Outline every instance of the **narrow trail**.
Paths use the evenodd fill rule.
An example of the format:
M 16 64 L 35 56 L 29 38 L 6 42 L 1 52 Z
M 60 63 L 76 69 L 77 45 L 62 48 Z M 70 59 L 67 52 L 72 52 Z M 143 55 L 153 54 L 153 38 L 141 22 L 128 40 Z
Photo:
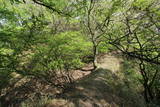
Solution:
M 116 57 L 110 54 L 104 54 L 99 56 L 98 57 L 98 68 L 106 69 L 111 71 L 115 73 L 120 70 L 121 63 L 122 59 Z M 76 80 L 84 77 L 87 75 L 88 75 L 92 72 L 90 71 L 86 71 L 77 70 L 73 71 L 73 75 L 72 73 L 74 79 Z M 83 69 L 92 69 L 92 65 L 86 65 L 88 66 Z
M 105 54 L 99 58 L 98 65 L 99 68 L 107 69 L 113 72 L 116 72 L 120 70 L 120 67 L 121 59 L 109 54 Z
M 137 93 L 127 87 L 122 78 L 121 78 L 116 75 L 117 71 L 120 71 L 121 65 L 121 59 L 116 57 L 109 54 L 105 54 L 101 56 L 100 57 L 98 63 L 98 67 L 96 71 L 88 74 L 81 79 L 75 83 L 73 88 L 71 87 L 68 88 L 65 93 L 64 93 L 58 98 L 51 101 L 46 107 L 144 107 L 142 102 L 139 99 L 137 102 L 137 98 L 140 98 Z M 129 97 L 131 96 L 137 96 L 135 97 Z
M 36 79 L 32 79 L 22 78 L 22 80 L 20 75 L 14 74 L 15 78 L 20 78 L 20 81 L 15 84 L 15 87 L 11 90 L 9 90 L 9 92 L 5 98 L 9 98 L 9 102 L 13 103 L 19 100 L 16 99 L 20 99 L 22 101 L 31 96 L 32 96 L 33 92 L 37 92 L 46 93 L 52 95 L 56 95 L 58 92 L 58 96 L 54 98 L 48 103 L 43 107 L 144 107 L 141 101 L 141 98 L 132 90 L 128 88 L 123 79 L 118 75 L 116 74 L 120 73 L 122 64 L 122 59 L 113 55 L 114 54 L 108 53 L 110 54 L 105 54 L 98 56 L 98 67 L 94 72 L 88 71 L 75 70 L 73 71 L 74 75 L 73 76 L 76 81 L 74 84 L 69 85 L 67 89 L 63 92 L 56 89 L 51 86 L 43 84 L 41 84 L 41 81 L 37 81 Z M 84 69 L 89 69 L 93 67 L 92 65 L 87 65 Z M 130 97 L 130 96 L 134 96 L 135 97 Z

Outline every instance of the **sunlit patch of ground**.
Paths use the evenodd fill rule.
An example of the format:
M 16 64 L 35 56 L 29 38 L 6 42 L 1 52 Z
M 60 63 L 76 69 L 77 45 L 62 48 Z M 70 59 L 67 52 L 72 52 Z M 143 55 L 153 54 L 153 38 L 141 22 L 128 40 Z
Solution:
M 91 72 L 86 72 L 86 76 L 85 74 L 82 76 L 83 78 L 77 81 L 74 85 L 74 87 L 68 88 L 66 92 L 62 94 L 63 95 L 58 98 L 62 98 L 64 99 L 70 103 L 72 103 L 72 105 L 70 106 L 64 105 L 66 106 L 56 106 L 58 107 L 145 107 L 144 101 L 142 97 L 143 96 L 139 96 L 138 93 L 135 92 L 134 89 L 128 87 L 123 80 L 124 76 L 123 79 L 121 76 L 117 75 L 118 71 L 120 71 L 121 65 L 123 60 L 120 58 L 113 56 L 109 54 L 105 54 L 99 58 L 98 64 L 98 68 L 96 71 L 89 73 Z M 84 73 L 83 71 L 79 71 L 79 74 Z M 55 107 L 55 106 L 46 106 L 49 107 Z M 51 103 L 54 105 L 53 102 Z M 58 103 L 58 102 L 59 101 L 55 102 Z
M 44 84 L 40 81 L 38 81 L 35 79 L 30 79 L 23 77 L 19 74 L 13 73 L 12 76 L 16 78 L 13 79 L 17 79 L 19 78 L 18 82 L 14 84 L 14 88 L 8 91 L 6 98 L 9 98 L 8 102 L 14 103 L 17 104 L 23 102 L 21 107 L 144 107 L 144 105 L 143 98 L 136 93 L 133 89 L 128 87 L 124 81 L 124 77 L 121 72 L 122 64 L 123 60 L 120 58 L 110 54 L 103 54 L 105 55 L 100 55 L 98 58 L 98 68 L 93 72 L 92 72 L 88 69 L 92 69 L 93 65 L 86 65 L 83 69 L 87 70 L 86 71 L 80 70 L 76 70 L 72 71 L 72 77 L 74 78 L 75 82 L 75 83 L 70 85 L 66 88 L 64 92 L 61 91 L 56 89 L 49 85 Z M 45 96 L 41 99 L 36 100 L 35 98 L 31 96 L 37 96 L 38 98 L 43 96 L 43 93 L 50 95 L 51 97 Z M 24 102 L 24 101 L 29 98 L 28 103 Z M 58 94 L 58 96 L 54 95 Z M 34 101 L 38 101 L 38 103 L 36 102 Z M 28 104 L 27 106 L 24 104 Z M 35 106 L 30 106 L 33 105 Z
M 100 57 L 98 63 L 99 61 L 98 66 L 100 68 L 107 69 L 113 72 L 116 72 L 120 70 L 121 64 L 120 66 L 121 62 L 122 59 L 121 59 L 109 54 L 104 54 L 104 55 Z
M 109 70 L 100 68 L 101 69 L 96 69 L 98 70 L 94 72 L 89 75 L 78 81 L 74 84 L 74 87 L 69 88 L 66 92 L 59 96 L 59 98 L 63 99 L 69 102 L 70 103 L 72 103 L 72 106 L 56 106 L 59 107 L 144 107 L 144 105 L 143 98 L 136 93 L 132 88 L 128 88 L 121 78 L 117 77 L 115 74 L 110 71 Z M 54 106 L 46 106 L 49 107 L 56 107 Z M 52 102 L 53 105 L 56 104 Z M 55 102 L 58 103 L 58 102 L 59 101 Z M 138 98 L 139 100 L 136 99 Z

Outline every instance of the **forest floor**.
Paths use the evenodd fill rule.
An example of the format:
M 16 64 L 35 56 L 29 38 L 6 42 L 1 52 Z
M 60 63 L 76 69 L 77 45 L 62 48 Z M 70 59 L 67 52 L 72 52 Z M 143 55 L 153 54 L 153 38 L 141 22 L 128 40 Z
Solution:
M 100 56 L 99 55 L 98 67 L 94 72 L 86 71 L 88 72 L 80 71 L 79 72 L 79 80 L 77 80 L 73 87 L 69 87 L 66 91 L 57 98 L 52 100 L 47 104 L 46 103 L 46 107 L 143 107 L 144 103 L 142 99 L 133 89 L 126 85 L 124 81 L 124 76 L 120 73 L 121 69 L 122 62 L 123 62 L 122 58 L 109 54 L 104 54 Z M 136 99 L 138 98 L 139 100 Z
M 121 64 L 122 60 L 122 58 L 118 57 L 114 56 L 116 55 L 111 55 L 111 53 L 105 53 L 98 56 L 98 68 L 101 68 L 111 70 L 109 71 L 116 73 L 114 72 L 120 71 Z M 89 64 L 84 67 L 82 68 L 86 70 L 86 71 L 78 70 L 73 71 L 73 76 L 74 80 L 75 80 L 85 77 L 85 76 L 90 74 L 92 72 L 88 70 L 88 72 L 87 69 L 92 69 L 92 67 L 93 69 L 92 64 Z
M 91 72 L 92 71 L 86 71 L 76 70 L 72 72 L 72 76 L 74 77 L 75 82 L 72 84 L 67 86 L 67 87 L 63 92 L 56 89 L 48 85 L 44 85 L 42 84 L 38 81 L 34 79 L 29 79 L 28 81 L 25 77 L 19 80 L 11 90 L 8 90 L 8 92 L 5 96 L 5 98 L 6 102 L 4 103 L 5 107 L 10 107 L 5 104 L 13 104 L 13 107 L 142 107 L 144 106 L 143 98 L 136 93 L 134 89 L 127 85 L 124 80 L 125 78 L 123 74 L 122 75 L 121 70 L 123 63 L 123 62 L 122 58 L 115 54 L 118 54 L 116 53 L 110 53 L 106 54 L 103 54 L 98 57 L 98 67 L 95 71 Z M 50 99 L 45 99 L 39 100 L 37 103 L 34 96 L 39 96 L 39 98 L 43 96 L 42 93 L 48 93 L 48 95 L 52 95 Z M 91 69 L 93 65 L 88 65 L 83 68 L 84 69 Z M 27 98 L 31 98 L 30 99 L 26 101 Z M 20 78 L 18 75 L 16 78 Z M 41 92 L 39 93 L 34 93 L 36 92 Z M 54 96 L 56 93 L 56 97 Z M 19 104 L 23 105 L 19 106 Z

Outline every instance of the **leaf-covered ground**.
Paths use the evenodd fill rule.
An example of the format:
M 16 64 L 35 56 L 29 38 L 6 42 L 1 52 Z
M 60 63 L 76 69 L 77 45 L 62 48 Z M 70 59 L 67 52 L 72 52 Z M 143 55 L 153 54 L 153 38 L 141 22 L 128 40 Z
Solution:
M 5 100 L 4 107 L 9 107 L 7 106 L 13 105 L 13 107 L 68 107 L 143 107 L 145 106 L 143 98 L 136 90 L 135 83 L 133 86 L 133 81 L 128 81 L 122 71 L 123 62 L 124 60 L 116 55 L 112 55 L 114 54 L 112 53 L 108 54 L 104 54 L 99 56 L 98 59 L 98 67 L 95 71 L 91 72 L 92 71 L 88 71 L 74 70 L 72 76 L 74 77 L 75 81 L 73 84 L 67 85 L 65 90 L 64 91 L 58 90 L 55 88 L 40 81 L 33 78 L 34 79 L 29 79 L 13 73 L 14 76 L 15 74 L 15 80 L 17 80 L 16 84 L 10 89 L 6 90 L 4 94 Z M 87 65 L 84 69 L 91 69 L 92 67 L 91 65 Z M 48 96 L 45 95 L 50 95 Z
M 58 107 L 56 106 L 63 107 L 141 107 L 145 106 L 144 104 L 143 97 L 138 95 L 139 94 L 135 92 L 134 88 L 127 85 L 124 80 L 125 77 L 119 72 L 121 72 L 120 68 L 122 60 L 122 59 L 116 57 L 108 54 L 104 54 L 106 55 L 101 56 L 98 69 L 93 72 L 90 74 L 79 80 L 73 85 L 67 89 L 64 93 L 60 95 L 58 99 L 51 100 L 46 106 L 49 107 Z

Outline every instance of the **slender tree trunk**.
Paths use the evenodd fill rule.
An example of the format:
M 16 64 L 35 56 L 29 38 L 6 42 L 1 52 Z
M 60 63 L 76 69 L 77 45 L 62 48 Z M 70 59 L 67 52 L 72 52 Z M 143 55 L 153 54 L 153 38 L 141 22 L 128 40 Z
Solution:
M 97 67 L 97 59 L 98 51 L 97 46 L 94 42 L 93 45 L 93 65 L 95 70 Z
M 147 93 L 147 88 L 144 84 L 144 97 L 146 102 L 149 103 L 148 92 Z
M 143 83 L 144 91 L 144 97 L 147 103 L 151 101 L 151 99 L 152 101 L 154 97 L 153 94 L 151 87 L 148 83 L 148 80 L 144 80 L 144 85 Z
M 144 87 L 144 97 L 147 103 L 148 103 L 152 100 L 153 100 L 154 97 L 153 96 L 151 89 L 148 85 L 145 84 Z
M 147 86 L 148 93 L 150 100 L 153 100 L 154 96 L 153 98 L 153 94 L 151 88 L 152 87 Z
M 152 88 L 152 84 L 154 81 L 155 75 L 153 78 L 150 84 L 149 83 L 149 77 L 148 77 L 146 72 L 145 69 L 145 64 L 144 66 L 143 61 L 139 64 L 140 68 L 140 72 L 143 78 L 144 84 L 143 82 L 144 92 L 144 97 L 147 103 L 149 103 L 152 99 L 153 101 L 154 96 L 153 95 Z M 156 76 L 157 71 L 155 74 Z
M 142 60 L 140 64 L 139 63 L 140 70 L 141 76 L 142 74 L 143 82 L 144 94 L 144 98 L 147 103 L 151 102 L 150 101 L 150 97 L 149 90 L 148 86 L 149 88 L 148 83 L 148 78 L 146 74 L 145 67 L 144 63 L 143 62 Z

